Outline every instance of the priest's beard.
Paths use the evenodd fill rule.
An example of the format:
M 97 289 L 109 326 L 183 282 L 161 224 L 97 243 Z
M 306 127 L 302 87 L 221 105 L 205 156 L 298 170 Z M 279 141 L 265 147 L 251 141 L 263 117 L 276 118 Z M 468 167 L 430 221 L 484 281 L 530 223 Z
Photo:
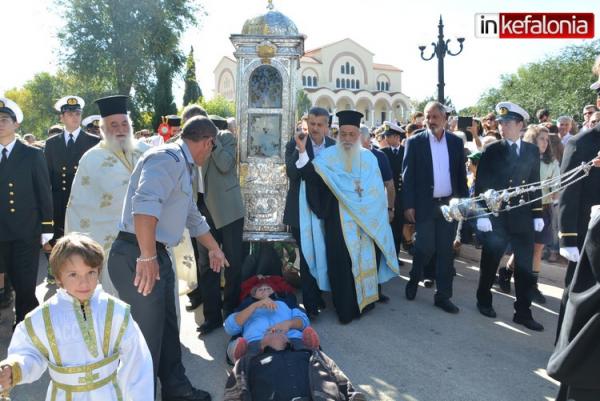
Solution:
M 354 160 L 360 162 L 359 158 L 360 156 L 361 144 L 359 140 L 350 146 L 346 147 L 344 143 L 339 140 L 336 145 L 339 153 L 344 163 L 344 167 L 345 171 L 350 172 L 352 171 L 353 164 Z
M 103 137 L 106 143 L 108 148 L 113 152 L 118 152 L 129 153 L 134 150 L 135 145 L 134 141 L 132 128 L 130 127 L 126 137 L 122 138 L 118 138 L 113 135 L 107 135 L 102 129 L 101 132 Z

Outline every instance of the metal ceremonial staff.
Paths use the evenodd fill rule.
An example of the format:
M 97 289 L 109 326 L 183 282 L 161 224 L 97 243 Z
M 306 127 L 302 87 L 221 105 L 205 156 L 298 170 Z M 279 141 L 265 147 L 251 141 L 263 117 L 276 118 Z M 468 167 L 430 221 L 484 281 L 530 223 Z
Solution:
M 592 160 L 555 177 L 529 184 L 523 185 L 508 189 L 498 190 L 490 189 L 483 193 L 473 198 L 455 198 L 451 199 L 448 205 L 441 206 L 441 210 L 444 217 L 448 222 L 468 220 L 492 215 L 496 216 L 500 213 L 538 201 L 544 197 L 556 193 L 588 176 L 593 166 L 593 160 Z M 523 199 L 525 194 L 534 192 L 547 188 L 553 188 L 548 194 L 527 200 Z M 521 197 L 517 205 L 510 205 L 509 201 L 516 197 Z M 485 204 L 485 208 L 480 205 Z

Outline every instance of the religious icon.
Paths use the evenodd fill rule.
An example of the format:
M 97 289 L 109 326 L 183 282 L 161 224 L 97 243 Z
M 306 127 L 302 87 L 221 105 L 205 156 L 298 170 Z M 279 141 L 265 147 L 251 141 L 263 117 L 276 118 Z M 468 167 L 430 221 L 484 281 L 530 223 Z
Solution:
M 280 74 L 273 66 L 264 65 L 257 68 L 251 75 L 249 85 L 249 108 L 282 108 L 282 79 Z
M 248 156 L 270 157 L 279 155 L 280 151 L 281 131 L 280 132 L 281 122 L 281 115 L 253 114 L 249 116 L 249 125 Z

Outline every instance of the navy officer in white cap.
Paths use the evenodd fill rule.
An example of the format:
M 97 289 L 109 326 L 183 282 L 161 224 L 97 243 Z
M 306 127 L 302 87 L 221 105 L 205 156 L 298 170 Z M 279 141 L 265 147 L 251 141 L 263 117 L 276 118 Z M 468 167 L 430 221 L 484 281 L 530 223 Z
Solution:
M 7 273 L 15 292 L 15 324 L 23 320 L 26 314 L 38 305 L 35 293 L 40 245 L 46 245 L 52 237 L 53 229 L 52 202 L 48 172 L 42 151 L 17 140 L 15 133 L 23 119 L 23 113 L 16 103 L 6 98 L 0 98 L 0 273 Z
M 66 207 L 70 194 L 71 187 L 80 159 L 85 152 L 99 142 L 100 138 L 84 131 L 81 127 L 81 114 L 86 102 L 79 96 L 65 96 L 56 102 L 54 107 L 60 114 L 60 120 L 64 127 L 63 133 L 49 138 L 46 142 L 45 153 L 52 189 L 54 212 L 54 237 L 51 242 L 52 246 L 64 233 L 64 224 Z M 49 281 L 54 280 L 49 276 Z
M 513 321 L 535 331 L 543 331 L 543 325 L 534 320 L 530 309 L 531 303 L 531 292 L 535 284 L 535 279 L 532 271 L 534 240 L 534 230 L 540 232 L 544 226 L 542 215 L 541 194 L 539 190 L 510 200 L 509 205 L 513 207 L 518 205 L 520 201 L 538 200 L 501 213 L 497 216 L 481 217 L 477 219 L 477 229 L 482 232 L 483 243 L 480 267 L 480 276 L 477 294 L 477 306 L 481 314 L 495 319 L 496 313 L 492 306 L 492 295 L 490 290 L 499 264 L 509 243 L 516 257 L 514 270 L 516 299 Z M 502 139 L 485 147 L 480 159 L 475 184 L 475 195 L 479 195 L 490 189 L 499 190 L 531 184 L 540 181 L 540 159 L 538 147 L 521 140 L 521 131 L 525 128 L 529 115 L 522 107 L 510 102 L 501 102 L 496 107 L 497 118 Z M 510 280 L 509 271 L 502 271 L 499 275 L 499 280 Z
M 100 137 L 100 124 L 101 116 L 99 115 L 91 115 L 82 120 L 82 124 L 86 131 L 87 132 L 92 135 Z

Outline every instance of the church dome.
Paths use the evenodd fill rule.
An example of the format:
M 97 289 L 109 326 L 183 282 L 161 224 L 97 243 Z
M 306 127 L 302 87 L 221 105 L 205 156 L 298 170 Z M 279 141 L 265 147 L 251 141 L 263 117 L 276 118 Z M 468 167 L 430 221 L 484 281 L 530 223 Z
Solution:
M 295 36 L 299 35 L 298 30 L 293 21 L 283 14 L 277 11 L 271 10 L 264 14 L 247 20 L 244 24 L 242 31 L 242 35 L 267 36 Z

